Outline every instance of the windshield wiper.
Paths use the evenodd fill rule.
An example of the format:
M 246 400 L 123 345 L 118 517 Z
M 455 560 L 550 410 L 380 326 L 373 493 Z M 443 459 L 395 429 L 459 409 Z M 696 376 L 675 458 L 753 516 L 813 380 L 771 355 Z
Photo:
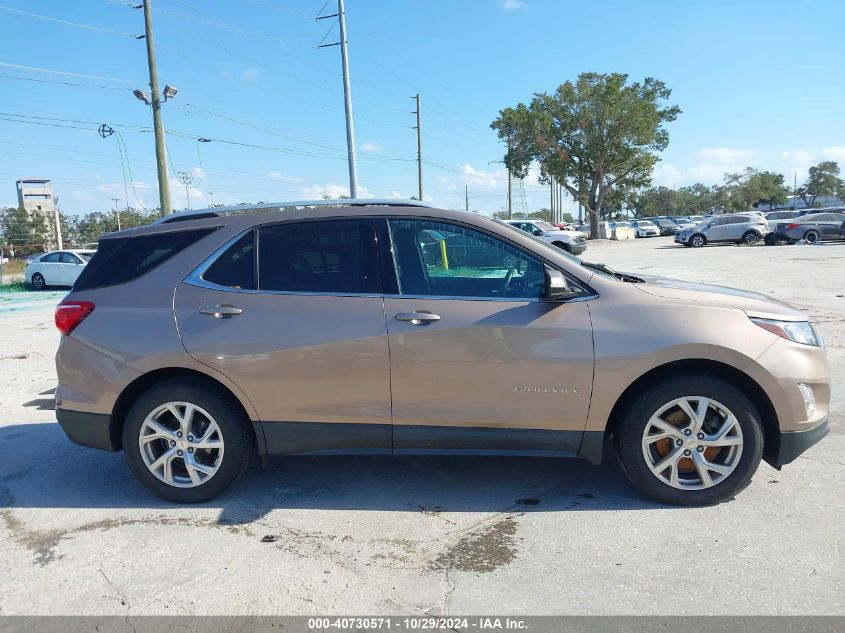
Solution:
M 582 260 L 582 265 L 605 273 L 615 277 L 623 281 L 631 283 L 644 283 L 644 280 L 638 277 L 625 273 L 616 271 L 602 263 L 596 263 L 586 262 Z

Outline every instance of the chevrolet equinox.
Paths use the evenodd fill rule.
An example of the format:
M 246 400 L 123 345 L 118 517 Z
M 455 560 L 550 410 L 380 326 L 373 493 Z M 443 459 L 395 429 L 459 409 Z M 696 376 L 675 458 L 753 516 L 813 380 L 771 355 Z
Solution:
M 665 503 L 702 506 L 731 498 L 748 485 L 762 458 L 778 469 L 825 436 L 831 385 L 823 341 L 803 313 L 759 294 L 617 272 L 602 264 L 586 263 L 528 234 L 489 218 L 394 200 L 287 203 L 197 211 L 167 216 L 153 225 L 107 234 L 55 314 L 62 337 L 57 356 L 57 419 L 72 442 L 124 454 L 129 467 L 141 484 L 164 500 L 199 503 L 222 493 L 244 472 L 253 456 L 356 453 L 580 456 L 597 465 L 612 445 L 629 479 L 645 493 Z

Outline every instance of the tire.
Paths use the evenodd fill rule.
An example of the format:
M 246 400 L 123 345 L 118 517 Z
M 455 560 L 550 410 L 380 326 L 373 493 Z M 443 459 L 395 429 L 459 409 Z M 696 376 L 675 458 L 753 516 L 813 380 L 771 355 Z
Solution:
M 46 281 L 41 273 L 34 273 L 31 279 L 31 283 L 34 290 L 39 291 L 46 289 Z
M 777 241 L 774 235 L 774 233 L 768 233 L 764 238 L 764 244 L 768 246 L 773 246 L 777 245 Z
M 817 243 L 820 239 L 820 234 L 815 230 L 811 229 L 805 233 L 804 238 L 803 238 L 807 244 L 813 244 Z
M 700 234 L 694 234 L 689 238 L 688 243 L 692 248 L 698 248 L 702 247 L 706 245 L 707 241 L 705 236 Z
M 127 463 L 134 476 L 145 488 L 162 499 L 178 503 L 199 503 L 220 495 L 242 476 L 248 465 L 255 441 L 250 423 L 239 405 L 230 394 L 215 384 L 195 378 L 177 378 L 153 386 L 138 397 L 127 414 L 122 434 L 124 452 Z M 195 408 L 190 428 L 198 435 L 192 443 L 187 441 L 189 436 L 173 410 L 184 419 L 187 403 Z M 168 473 L 167 466 L 153 467 L 166 453 L 171 456 L 163 461 L 170 464 L 170 484 L 166 480 Z M 141 445 L 142 431 L 148 439 Z M 151 420 L 156 424 L 156 429 L 146 423 Z M 196 465 L 189 469 L 189 463 Z
M 708 376 L 681 376 L 654 385 L 644 390 L 631 405 L 614 439 L 617 455 L 630 481 L 644 493 L 663 503 L 687 506 L 706 506 L 731 499 L 748 486 L 762 459 L 763 443 L 760 416 L 751 401 L 740 391 L 728 383 Z M 702 398 L 710 399 L 701 431 L 705 439 L 695 432 L 687 436 L 685 427 L 694 425 L 676 402 L 689 397 L 690 406 L 696 413 Z M 733 442 L 732 446 L 712 446 L 712 438 L 718 435 L 720 425 L 731 428 L 720 442 Z M 653 424 L 660 412 L 667 429 L 674 427 L 672 434 L 652 431 L 658 428 Z M 660 460 L 674 462 L 657 475 L 652 468 L 659 468 Z M 719 467 L 722 471 L 710 470 L 709 466 Z M 731 413 L 736 423 L 731 425 Z M 710 483 L 701 473 L 703 469 Z
M 750 230 L 743 234 L 741 239 L 741 243 L 748 245 L 752 245 L 757 243 L 760 239 L 760 235 L 755 231 Z

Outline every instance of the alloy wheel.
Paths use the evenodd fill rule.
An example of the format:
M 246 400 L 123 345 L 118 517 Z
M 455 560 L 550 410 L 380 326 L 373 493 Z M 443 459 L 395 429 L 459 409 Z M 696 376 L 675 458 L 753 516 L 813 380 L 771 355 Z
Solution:
M 181 488 L 189 488 L 201 485 L 216 474 L 222 462 L 224 443 L 221 431 L 217 423 L 207 411 L 189 402 L 167 402 L 155 408 L 145 419 L 141 426 L 139 441 L 140 452 L 145 465 L 154 476 L 168 485 Z
M 651 473 L 660 481 L 674 488 L 685 490 L 700 490 L 710 488 L 724 481 L 736 468 L 743 452 L 743 437 L 740 425 L 734 414 L 726 407 L 714 399 L 701 396 L 685 396 L 666 403 L 653 414 L 645 426 L 642 439 L 642 452 Z

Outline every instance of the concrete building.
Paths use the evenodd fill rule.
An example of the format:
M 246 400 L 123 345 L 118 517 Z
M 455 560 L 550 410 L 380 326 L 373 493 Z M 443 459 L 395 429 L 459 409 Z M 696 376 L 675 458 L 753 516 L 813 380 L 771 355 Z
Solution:
M 16 181 L 19 208 L 23 208 L 31 214 L 39 212 L 46 214 L 52 214 L 55 210 L 54 196 L 51 181 L 48 179 L 30 178 L 28 179 L 21 179 Z

